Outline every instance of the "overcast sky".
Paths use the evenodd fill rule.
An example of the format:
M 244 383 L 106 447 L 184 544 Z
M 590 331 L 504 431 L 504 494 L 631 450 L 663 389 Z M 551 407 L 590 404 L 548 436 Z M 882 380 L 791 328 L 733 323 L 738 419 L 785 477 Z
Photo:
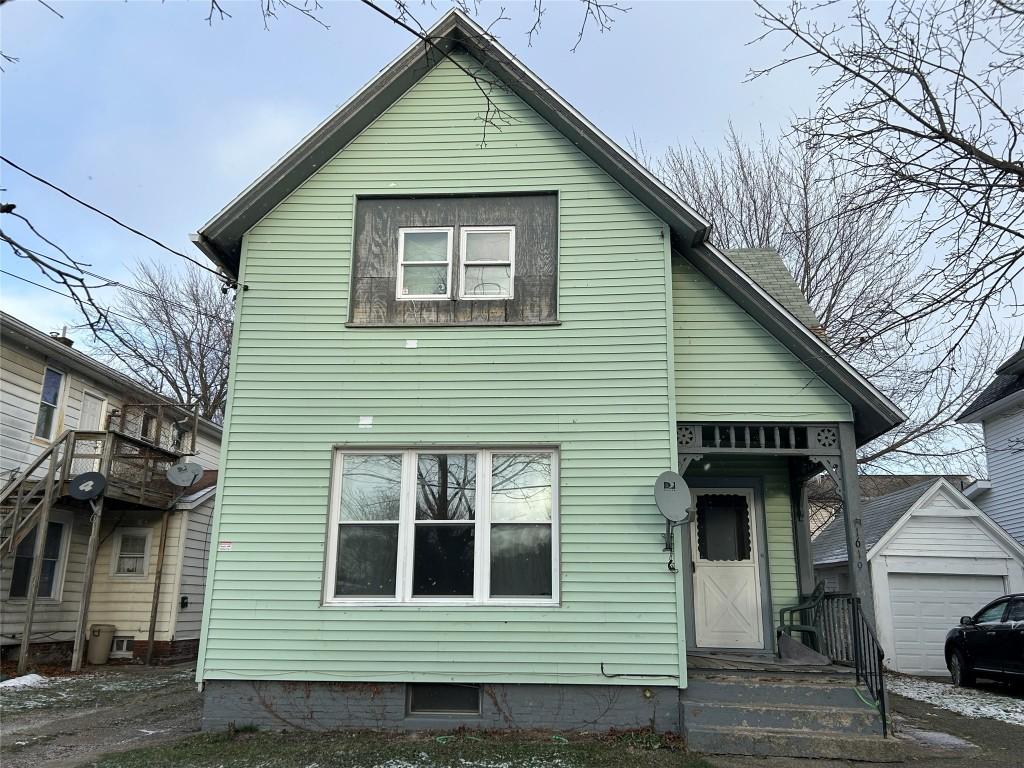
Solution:
M 265 31 L 256 3 L 223 3 L 233 18 L 206 24 L 208 2 L 50 2 L 63 19 L 33 0 L 17 0 L 0 9 L 0 50 L 19 59 L 2 74 L 2 149 L 5 156 L 140 229 L 202 259 L 187 237 L 412 42 L 410 35 L 356 2 L 327 2 L 321 16 L 330 30 L 286 12 Z M 741 2 L 634 2 L 609 33 L 589 32 L 575 53 L 570 53 L 581 19 L 576 2 L 549 2 L 541 34 L 527 47 L 532 2 L 504 2 L 509 20 L 493 30 L 522 61 L 615 140 L 625 145 L 635 132 L 654 153 L 675 142 L 718 145 L 729 121 L 753 137 L 761 123 L 772 133 L 813 105 L 813 86 L 806 72 L 794 68 L 752 85 L 744 82 L 749 67 L 770 63 L 779 54 L 774 41 L 748 45 L 761 31 L 749 4 Z M 122 279 L 137 258 L 174 258 L 5 166 L 0 169 L 4 196 L 44 234 L 102 275 Z M 4 309 L 47 331 L 79 321 L 69 300 L 0 274 Z M 14 258 L 4 246 L 3 269 L 42 283 L 34 266 Z M 427 25 L 448 9 L 447 2 L 419 8 L 420 20 Z M 495 18 L 499 6 L 484 2 L 478 19 L 486 25 Z M 113 289 L 104 290 L 99 300 L 112 300 Z

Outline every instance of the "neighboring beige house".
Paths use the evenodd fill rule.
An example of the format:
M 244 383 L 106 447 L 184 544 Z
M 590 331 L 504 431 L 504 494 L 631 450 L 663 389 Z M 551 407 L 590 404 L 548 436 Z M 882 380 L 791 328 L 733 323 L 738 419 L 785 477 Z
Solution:
M 145 658 L 150 643 L 150 615 L 155 615 L 152 656 L 162 659 L 195 657 L 198 646 L 221 428 L 189 413 L 72 347 L 70 340 L 42 332 L 5 313 L 0 313 L 0 586 L 0 645 L 5 657 L 17 655 L 23 638 L 39 519 L 48 505 L 49 513 L 29 637 L 33 661 L 70 659 L 86 580 L 93 509 L 69 495 L 71 481 L 84 472 L 101 471 L 108 483 L 99 524 L 90 598 L 83 628 L 102 623 L 116 626 L 112 658 Z M 167 468 L 184 460 L 197 463 L 205 470 L 194 484 L 183 488 L 167 482 Z M 51 464 L 53 468 L 50 503 L 44 503 Z M 160 544 L 166 524 L 161 568 Z M 153 599 L 159 569 L 159 594 Z

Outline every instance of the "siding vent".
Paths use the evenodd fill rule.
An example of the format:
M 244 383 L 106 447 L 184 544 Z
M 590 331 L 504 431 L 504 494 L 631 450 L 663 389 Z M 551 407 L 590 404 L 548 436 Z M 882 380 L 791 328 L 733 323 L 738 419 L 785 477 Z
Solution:
M 481 710 L 481 687 L 475 684 L 408 684 L 408 712 L 412 715 L 479 715 Z

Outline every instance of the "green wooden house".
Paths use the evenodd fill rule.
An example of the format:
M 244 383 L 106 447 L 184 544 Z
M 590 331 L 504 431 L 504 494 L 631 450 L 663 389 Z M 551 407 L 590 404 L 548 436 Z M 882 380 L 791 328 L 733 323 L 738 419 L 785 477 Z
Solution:
M 614 727 L 688 728 L 680 703 L 695 695 L 696 667 L 758 672 L 786 666 L 776 655 L 778 612 L 814 589 L 802 481 L 824 468 L 841 481 L 851 530 L 857 526 L 855 448 L 901 422 L 900 411 L 827 346 L 809 308 L 775 253 L 722 253 L 704 220 L 464 15 L 453 11 L 411 47 L 200 230 L 194 243 L 239 284 L 230 391 L 199 665 L 207 728 L 247 722 L 288 727 L 540 727 L 593 730 Z M 675 529 L 670 548 L 652 489 L 659 472 L 683 472 L 696 500 L 691 522 Z M 853 534 L 852 572 L 864 557 Z

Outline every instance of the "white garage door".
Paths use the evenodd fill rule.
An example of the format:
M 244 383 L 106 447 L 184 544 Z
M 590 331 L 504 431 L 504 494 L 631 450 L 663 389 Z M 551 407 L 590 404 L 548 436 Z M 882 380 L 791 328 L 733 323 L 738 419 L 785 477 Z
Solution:
M 960 616 L 973 614 L 991 600 L 1005 594 L 1004 578 L 1000 576 L 980 575 L 918 574 L 889 573 L 889 581 L 896 659 L 887 659 L 887 664 L 900 672 L 928 675 L 947 675 L 944 656 L 944 641 L 948 630 L 959 622 Z

